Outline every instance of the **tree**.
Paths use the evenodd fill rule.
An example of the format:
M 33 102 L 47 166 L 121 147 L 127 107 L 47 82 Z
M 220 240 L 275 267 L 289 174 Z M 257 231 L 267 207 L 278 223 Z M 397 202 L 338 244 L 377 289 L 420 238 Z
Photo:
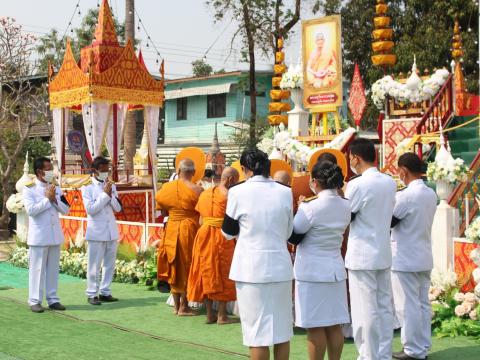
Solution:
M 192 62 L 192 72 L 194 77 L 203 77 L 208 76 L 212 74 L 213 70 L 212 66 L 207 63 L 206 63 L 204 59 L 199 59 Z
M 277 37 L 285 37 L 296 22 L 298 21 L 300 12 L 300 0 L 295 0 L 295 13 L 284 9 L 284 2 L 281 0 L 206 0 L 207 4 L 213 8 L 215 21 L 220 21 L 224 19 L 231 19 L 236 22 L 238 26 L 231 40 L 231 50 L 239 37 L 241 46 L 241 60 L 249 63 L 249 69 L 248 90 L 250 98 L 249 141 L 249 146 L 255 146 L 259 138 L 256 129 L 257 112 L 256 99 L 256 59 L 257 55 L 264 56 L 269 59 L 273 52 L 277 51 L 276 44 Z
M 32 127 L 47 120 L 48 116 L 48 100 L 45 86 L 35 84 L 32 76 L 37 69 L 30 62 L 35 49 L 34 45 L 35 37 L 31 35 L 24 33 L 21 26 L 15 23 L 15 19 L 4 17 L 0 19 L 0 126 L 2 133 L 0 140 L 0 180 L 3 197 L 2 202 L 2 213 L 0 217 L 0 229 L 7 229 L 9 214 L 6 208 L 6 202 L 13 189 L 13 176 L 19 164 L 18 160 L 24 150 Z

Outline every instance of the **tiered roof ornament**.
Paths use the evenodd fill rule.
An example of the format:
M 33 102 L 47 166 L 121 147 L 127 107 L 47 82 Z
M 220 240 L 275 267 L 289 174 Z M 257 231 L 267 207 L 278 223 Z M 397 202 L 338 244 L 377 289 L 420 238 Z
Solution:
M 221 175 L 222 172 L 225 166 L 225 155 L 221 152 L 218 139 L 217 127 L 217 123 L 215 123 L 215 127 L 213 140 L 212 145 L 209 151 L 206 155 L 206 169 L 210 169 L 214 171 L 216 175 Z
M 465 78 L 463 72 L 462 65 L 464 53 L 461 34 L 461 29 L 458 21 L 456 18 L 454 26 L 454 32 L 452 44 L 452 50 L 451 52 L 454 63 L 454 78 L 456 109 L 457 114 L 463 111 L 470 108 L 471 95 L 467 93 Z
M 162 106 L 164 98 L 163 65 L 161 69 L 162 81 L 155 80 L 136 56 L 131 40 L 123 47 L 119 45 L 112 15 L 107 0 L 103 0 L 99 13 L 98 23 L 95 32 L 95 38 L 91 45 L 84 47 L 81 51 L 81 66 L 79 67 L 74 57 L 69 40 L 67 44 L 64 59 L 58 74 L 53 75 L 51 68 L 49 72 L 51 80 L 49 86 L 51 108 L 60 108 L 76 106 L 95 101 L 106 101 L 112 103 L 125 103 L 139 105 L 157 105 Z

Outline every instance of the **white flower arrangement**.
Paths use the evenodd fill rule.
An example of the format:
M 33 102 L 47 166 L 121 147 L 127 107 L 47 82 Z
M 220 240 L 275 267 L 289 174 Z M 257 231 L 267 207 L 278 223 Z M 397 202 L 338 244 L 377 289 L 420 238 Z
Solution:
M 478 244 L 480 244 L 480 217 L 478 217 L 473 221 L 471 222 L 465 231 L 465 236 L 468 240 Z M 480 267 L 480 249 L 476 249 L 471 252 L 470 256 L 472 260 L 476 260 L 476 265 Z
M 449 75 L 448 69 L 439 69 L 430 77 L 424 81 L 420 80 L 417 86 L 412 89 L 408 87 L 406 83 L 400 83 L 388 75 L 378 80 L 372 85 L 371 92 L 371 96 L 374 103 L 378 109 L 382 110 L 387 96 L 393 97 L 396 101 L 406 103 L 417 103 L 428 100 L 434 97 L 445 83 Z
M 289 160 L 294 161 L 302 166 L 306 166 L 308 163 L 312 155 L 318 150 L 322 148 L 341 149 L 345 143 L 356 131 L 355 129 L 350 127 L 334 138 L 331 142 L 327 143 L 322 147 L 310 147 L 291 137 L 291 134 L 286 130 L 278 132 L 273 139 L 273 148 L 278 149 L 284 157 L 285 155 Z
M 449 159 L 446 163 L 440 162 L 435 161 L 428 164 L 427 172 L 427 176 L 428 180 L 432 182 L 443 181 L 453 184 L 457 182 L 464 182 L 468 180 L 469 169 L 464 163 L 463 159 L 458 158 L 454 159 Z
M 445 292 L 457 286 L 457 276 L 455 272 L 449 269 L 445 271 L 443 271 L 437 268 L 433 268 L 431 275 L 431 281 L 432 287 L 437 289 L 441 292 Z
M 7 210 L 11 213 L 15 213 L 16 214 L 24 210 L 23 197 L 21 193 L 15 193 L 17 194 L 12 194 L 8 199 L 6 203 Z
M 303 88 L 303 70 L 301 64 L 294 66 L 290 65 L 287 72 L 283 74 L 280 84 L 280 88 L 286 90 L 295 89 L 299 89 Z

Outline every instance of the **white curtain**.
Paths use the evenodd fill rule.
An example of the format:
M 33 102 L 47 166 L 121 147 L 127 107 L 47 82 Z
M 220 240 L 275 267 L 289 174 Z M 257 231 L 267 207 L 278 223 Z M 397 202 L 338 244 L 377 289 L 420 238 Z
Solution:
M 160 108 L 157 106 L 145 106 L 144 115 L 144 119 L 147 125 L 148 136 L 149 154 L 150 160 L 152 167 L 152 177 L 153 187 L 156 194 L 157 178 L 157 156 L 156 152 L 157 148 L 158 130 L 159 124 L 159 112 Z
M 105 130 L 109 116 L 110 104 L 103 102 L 95 102 L 82 105 L 82 111 L 85 133 L 86 135 L 88 148 L 93 158 L 97 156 L 101 155 L 101 146 L 104 140 Z
M 117 153 L 119 157 L 123 137 L 125 120 L 128 108 L 128 104 L 118 104 L 117 107 Z M 113 105 L 110 109 L 109 118 L 106 130 L 106 146 L 111 158 L 113 159 L 114 149 L 114 143 L 113 138 L 114 140 L 113 121 Z
M 61 173 L 62 165 L 62 154 L 64 150 L 65 142 L 66 130 L 68 121 L 69 111 L 68 109 L 58 108 L 54 108 L 52 115 L 53 119 L 54 135 L 54 144 L 56 153 L 58 168 L 59 173 Z M 64 111 L 64 117 L 63 113 Z

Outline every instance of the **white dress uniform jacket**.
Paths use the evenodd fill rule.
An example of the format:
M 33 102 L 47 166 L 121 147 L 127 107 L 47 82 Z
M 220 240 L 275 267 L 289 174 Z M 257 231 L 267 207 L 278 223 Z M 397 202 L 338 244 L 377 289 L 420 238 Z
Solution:
M 392 270 L 397 271 L 419 272 L 432 270 L 433 266 L 433 262 L 431 242 L 431 230 L 436 209 L 437 203 L 437 197 L 434 191 L 424 184 L 423 180 L 419 179 L 411 182 L 404 190 L 397 192 L 395 207 L 392 215 L 400 221 L 392 230 L 391 237 L 392 256 L 393 256 Z
M 230 279 L 238 282 L 253 283 L 267 283 L 289 281 L 293 279 L 292 263 L 287 247 L 287 241 L 293 231 L 293 208 L 291 188 L 277 183 L 271 179 L 260 176 L 254 176 L 245 182 L 235 186 L 229 189 L 226 215 L 230 218 L 239 222 L 239 232 L 230 272 Z M 230 235 L 223 233 L 226 237 L 232 239 Z M 260 202 L 264 206 L 257 206 Z
M 347 276 L 340 249 L 343 241 L 343 234 L 350 221 L 351 214 L 349 202 L 338 195 L 336 190 L 324 190 L 319 193 L 316 199 L 301 203 L 294 220 L 294 233 L 306 235 L 296 249 L 296 258 L 294 266 L 295 280 L 313 282 L 333 282 L 345 280 Z
M 115 185 L 112 186 L 112 197 L 109 196 L 103 191 L 105 183 L 97 180 L 96 178 L 92 177 L 91 184 L 85 186 L 81 189 L 84 206 L 87 214 L 87 221 L 86 240 L 101 241 L 119 240 L 119 236 L 118 229 L 114 213 L 123 210 L 118 199 L 118 194 Z
M 27 243 L 30 246 L 53 246 L 62 244 L 64 241 L 64 236 L 62 231 L 58 214 L 68 214 L 70 207 L 61 200 L 62 194 L 60 188 L 56 186 L 56 204 L 45 197 L 45 192 L 48 185 L 36 179 L 33 183 L 25 187 L 23 194 L 25 210 L 29 216 L 29 225 Z
M 390 176 L 383 174 L 373 167 L 363 171 L 362 175 L 349 181 L 347 185 L 345 196 L 350 202 L 352 212 L 355 216 L 351 223 L 346 257 L 345 262 L 347 268 L 353 270 L 380 270 L 390 268 L 392 263 L 390 239 L 390 227 L 395 200 L 396 188 L 396 183 Z

